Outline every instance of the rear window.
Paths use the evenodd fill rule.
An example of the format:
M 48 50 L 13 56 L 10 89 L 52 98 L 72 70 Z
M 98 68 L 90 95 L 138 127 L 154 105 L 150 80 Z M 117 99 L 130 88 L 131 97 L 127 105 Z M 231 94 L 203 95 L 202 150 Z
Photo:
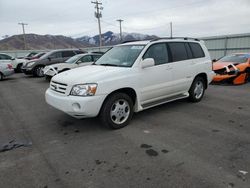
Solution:
M 170 42 L 172 43 L 168 43 L 169 49 L 172 56 L 172 60 L 173 62 L 177 61 L 181 61 L 184 60 L 189 59 L 188 56 L 185 46 L 185 44 L 181 42 Z
M 200 58 L 205 57 L 204 51 L 203 50 L 200 45 L 201 44 L 195 43 L 189 43 L 191 50 L 193 54 L 193 57 L 196 58 Z
M 72 51 L 63 51 L 62 53 L 62 57 L 71 57 L 75 55 L 76 54 Z
M 243 63 L 247 62 L 247 57 L 246 57 L 243 55 L 228 55 L 230 56 L 226 56 L 220 59 L 219 61 L 222 62 L 232 62 L 239 63 Z

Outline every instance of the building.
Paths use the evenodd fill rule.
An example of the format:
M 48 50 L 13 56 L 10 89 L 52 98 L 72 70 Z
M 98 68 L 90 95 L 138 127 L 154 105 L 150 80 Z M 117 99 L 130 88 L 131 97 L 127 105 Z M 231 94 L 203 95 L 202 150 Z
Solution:
M 207 37 L 201 38 L 201 39 L 205 41 L 206 46 L 208 49 L 210 53 L 211 58 L 213 59 L 217 59 L 228 54 L 239 52 L 250 52 L 250 33 L 247 33 L 245 34 L 226 35 L 222 36 Z

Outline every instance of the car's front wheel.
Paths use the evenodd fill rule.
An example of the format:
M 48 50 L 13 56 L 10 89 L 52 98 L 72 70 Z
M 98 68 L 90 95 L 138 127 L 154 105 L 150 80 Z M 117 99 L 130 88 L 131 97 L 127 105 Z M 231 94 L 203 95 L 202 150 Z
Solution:
M 38 66 L 34 68 L 33 75 L 37 77 L 43 77 L 44 75 L 43 68 L 45 67 L 41 66 Z
M 192 102 L 197 102 L 201 101 L 202 97 L 203 98 L 205 91 L 205 82 L 203 78 L 201 77 L 197 77 L 193 82 L 189 91 L 189 100 Z
M 107 99 L 104 103 L 101 110 L 100 115 L 101 120 L 103 124 L 109 128 L 113 129 L 117 129 L 127 126 L 130 121 L 132 117 L 134 111 L 133 110 L 133 102 L 132 100 L 127 94 L 123 93 L 115 93 L 108 97 Z

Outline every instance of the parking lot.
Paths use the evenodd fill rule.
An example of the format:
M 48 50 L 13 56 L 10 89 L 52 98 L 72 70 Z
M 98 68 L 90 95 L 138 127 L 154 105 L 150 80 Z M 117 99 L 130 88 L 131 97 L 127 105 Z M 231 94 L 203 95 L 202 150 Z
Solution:
M 135 114 L 129 126 L 119 130 L 112 131 L 103 127 L 97 118 L 93 119 L 77 120 L 47 105 L 43 95 L 50 84 L 42 78 L 35 78 L 26 76 L 22 74 L 16 74 L 0 83 L 0 145 L 13 141 L 23 143 L 30 143 L 26 146 L 0 153 L 0 187 L 88 187 L 185 187 L 189 188 L 202 187 L 224 187 L 228 188 L 237 187 L 250 187 L 250 159 L 250 83 L 239 86 L 225 86 L 211 85 L 204 98 L 200 103 L 193 104 L 183 100 L 163 105 Z

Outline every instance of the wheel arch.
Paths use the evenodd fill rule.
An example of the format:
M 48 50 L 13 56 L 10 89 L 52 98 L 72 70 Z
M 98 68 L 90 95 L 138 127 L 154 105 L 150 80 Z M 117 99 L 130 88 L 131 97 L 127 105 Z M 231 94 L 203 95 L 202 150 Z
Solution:
M 200 74 L 196 75 L 193 81 L 198 77 L 200 77 L 204 79 L 205 83 L 205 89 L 209 88 L 208 87 L 208 79 L 207 74 L 203 72 L 204 73 L 198 73 Z
M 126 87 L 118 89 L 117 89 L 108 94 L 104 100 L 101 108 L 102 108 L 105 102 L 106 102 L 109 97 L 115 93 L 124 93 L 128 95 L 132 99 L 134 107 L 137 105 L 137 94 L 135 90 L 136 89 L 134 89 L 130 87 Z

